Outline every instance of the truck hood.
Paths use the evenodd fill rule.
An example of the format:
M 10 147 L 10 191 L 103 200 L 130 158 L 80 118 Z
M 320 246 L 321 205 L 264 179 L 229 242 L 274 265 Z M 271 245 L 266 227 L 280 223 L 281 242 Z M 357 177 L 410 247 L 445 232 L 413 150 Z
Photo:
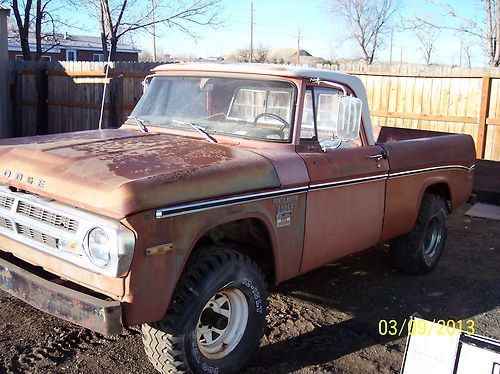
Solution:
M 209 198 L 279 187 L 280 183 L 274 167 L 267 159 L 250 151 L 232 146 L 215 144 L 202 140 L 174 135 L 120 130 L 94 130 L 67 134 L 8 139 L 0 141 L 0 183 L 8 185 L 114 218 L 121 218 L 135 212 Z

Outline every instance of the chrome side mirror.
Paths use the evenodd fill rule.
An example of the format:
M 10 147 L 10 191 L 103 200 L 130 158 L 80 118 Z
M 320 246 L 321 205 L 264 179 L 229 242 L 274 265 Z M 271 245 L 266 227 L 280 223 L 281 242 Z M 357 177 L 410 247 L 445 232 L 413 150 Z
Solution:
M 350 96 L 341 96 L 338 107 L 338 116 L 336 129 L 334 131 L 334 135 L 338 138 L 344 140 L 354 140 L 358 138 L 360 130 L 361 120 L 362 101 L 358 98 Z
M 155 74 L 151 74 L 151 75 L 146 76 L 141 83 L 141 84 L 143 87 L 143 94 L 144 94 L 152 79 L 154 75 Z

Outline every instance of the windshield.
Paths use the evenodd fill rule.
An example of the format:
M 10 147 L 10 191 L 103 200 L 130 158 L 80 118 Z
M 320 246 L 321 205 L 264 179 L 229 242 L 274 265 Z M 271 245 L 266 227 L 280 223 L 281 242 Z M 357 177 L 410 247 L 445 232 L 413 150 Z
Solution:
M 155 126 L 185 129 L 189 131 L 195 131 L 191 125 L 196 125 L 208 133 L 215 134 L 220 134 L 272 141 L 289 141 L 290 137 L 295 95 L 295 87 L 291 82 L 250 79 L 219 77 L 157 76 L 152 78 L 144 94 L 133 111 L 130 118 L 138 118 L 148 126 Z

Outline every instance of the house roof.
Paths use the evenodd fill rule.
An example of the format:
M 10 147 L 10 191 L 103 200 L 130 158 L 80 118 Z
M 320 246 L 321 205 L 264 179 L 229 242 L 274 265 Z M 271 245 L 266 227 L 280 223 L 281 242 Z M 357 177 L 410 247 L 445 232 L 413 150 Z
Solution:
M 9 12 L 8 13 L 9 15 L 10 11 L 10 7 L 6 6 L 7 5 L 0 4 L 0 10 L 5 11 Z
M 69 48 L 81 50 L 102 51 L 101 37 L 82 35 L 75 35 L 65 33 L 67 34 L 60 34 L 45 36 L 42 42 L 43 49 L 46 50 L 52 46 L 51 52 L 57 53 L 62 49 L 69 49 Z M 117 52 L 123 52 L 138 53 L 142 50 L 136 48 L 132 45 L 127 43 L 119 42 L 117 46 Z M 20 42 L 16 39 L 14 34 L 9 35 L 9 51 L 17 51 L 21 50 Z M 29 33 L 29 39 L 30 49 L 34 52 L 36 43 L 35 37 L 35 33 Z

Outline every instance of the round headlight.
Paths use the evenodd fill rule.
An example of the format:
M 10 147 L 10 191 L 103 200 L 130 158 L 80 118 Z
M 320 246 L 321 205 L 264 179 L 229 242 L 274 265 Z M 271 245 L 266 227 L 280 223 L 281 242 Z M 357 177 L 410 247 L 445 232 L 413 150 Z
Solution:
M 106 267 L 110 260 L 110 241 L 105 231 L 100 228 L 94 228 L 89 232 L 88 237 L 88 253 L 91 260 L 94 264 L 100 267 Z

